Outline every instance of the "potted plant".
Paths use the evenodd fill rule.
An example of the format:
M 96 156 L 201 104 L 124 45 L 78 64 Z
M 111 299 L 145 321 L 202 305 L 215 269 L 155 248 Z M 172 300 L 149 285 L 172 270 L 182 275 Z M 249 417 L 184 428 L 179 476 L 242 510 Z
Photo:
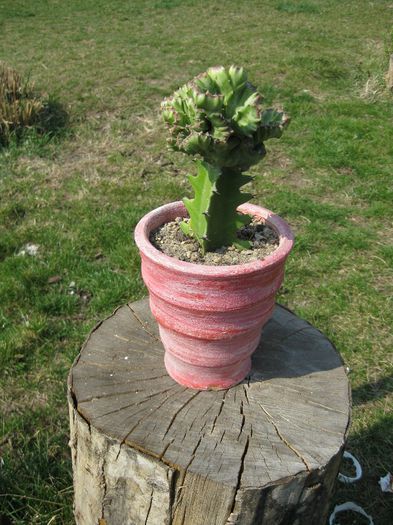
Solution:
M 262 97 L 249 82 L 242 67 L 212 67 L 182 87 L 162 103 L 163 116 L 170 133 L 170 146 L 195 158 L 197 174 L 188 177 L 194 192 L 194 198 L 164 205 L 145 215 L 135 228 L 135 240 L 141 254 L 143 279 L 149 291 L 151 311 L 158 322 L 160 336 L 165 349 L 165 366 L 170 376 L 182 385 L 197 389 L 224 389 L 242 381 L 251 370 L 251 356 L 259 342 L 262 328 L 272 314 L 276 294 L 283 280 L 285 261 L 293 245 L 293 235 L 288 225 L 279 217 L 267 209 L 247 203 L 252 195 L 241 191 L 241 187 L 253 179 L 243 173 L 263 158 L 266 152 L 264 143 L 267 139 L 280 137 L 289 120 L 283 112 L 261 107 Z M 177 229 L 174 234 L 179 244 L 196 243 L 200 253 L 185 260 L 163 253 L 156 245 L 157 232 L 169 223 Z M 253 239 L 265 229 L 276 237 L 277 245 L 268 256 L 255 260 Z M 215 256 L 231 251 L 229 264 L 206 263 L 208 254 Z M 198 262 L 198 256 L 206 259 Z

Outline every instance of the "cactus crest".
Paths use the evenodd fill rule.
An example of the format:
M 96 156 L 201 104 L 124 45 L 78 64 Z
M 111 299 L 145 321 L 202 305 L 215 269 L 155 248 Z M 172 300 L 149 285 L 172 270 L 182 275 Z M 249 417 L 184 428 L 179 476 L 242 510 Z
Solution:
M 241 174 L 262 159 L 266 153 L 264 141 L 270 138 L 279 138 L 290 119 L 282 112 L 262 107 L 263 97 L 249 81 L 243 68 L 234 66 L 227 68 L 221 66 L 209 68 L 205 73 L 199 75 L 176 91 L 173 95 L 162 102 L 163 117 L 170 132 L 169 144 L 174 150 L 201 157 L 203 162 L 198 161 L 198 175 L 189 178 L 195 193 L 195 199 L 183 199 L 191 220 L 183 223 L 182 229 L 186 234 L 195 236 L 201 244 L 203 251 L 230 244 L 239 244 L 235 233 L 240 226 L 249 223 L 251 219 L 236 212 L 237 206 L 247 201 L 252 195 L 240 192 L 241 186 L 252 179 Z

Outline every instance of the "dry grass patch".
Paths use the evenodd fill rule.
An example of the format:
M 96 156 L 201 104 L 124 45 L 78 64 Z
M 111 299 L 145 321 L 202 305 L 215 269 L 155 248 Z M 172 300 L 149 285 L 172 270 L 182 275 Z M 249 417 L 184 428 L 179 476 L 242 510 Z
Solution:
M 7 390 L 0 389 L 0 410 L 4 417 L 8 417 L 12 415 L 14 417 L 36 409 L 37 408 L 43 407 L 47 404 L 48 398 L 47 392 L 32 390 L 27 390 L 17 385 L 18 384 L 12 385 L 12 381 L 10 380 Z
M 37 123 L 38 119 L 44 108 L 43 101 L 34 93 L 33 84 L 28 80 L 22 80 L 21 76 L 13 69 L 8 66 L 3 62 L 0 62 L 0 145 L 9 143 L 11 134 L 20 132 L 22 129 L 30 127 Z

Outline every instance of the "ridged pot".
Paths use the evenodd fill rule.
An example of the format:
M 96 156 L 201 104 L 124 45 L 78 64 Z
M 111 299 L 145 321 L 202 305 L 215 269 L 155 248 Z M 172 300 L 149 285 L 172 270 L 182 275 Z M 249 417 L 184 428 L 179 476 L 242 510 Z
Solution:
M 287 223 L 267 209 L 252 204 L 244 204 L 237 209 L 260 219 L 276 231 L 279 237 L 279 246 L 273 253 L 262 260 L 231 266 L 211 266 L 185 262 L 163 254 L 150 243 L 149 236 L 153 230 L 177 217 L 187 217 L 187 212 L 182 202 L 174 202 L 155 209 L 142 218 L 135 228 L 135 241 L 140 251 L 142 263 L 142 276 L 149 292 L 151 310 L 158 323 L 161 340 L 165 349 L 165 366 L 170 376 L 181 385 L 198 390 L 217 389 L 226 389 L 242 381 L 251 370 L 251 356 L 258 345 L 262 328 L 271 316 L 274 308 L 275 296 L 283 280 L 285 261 L 293 245 L 294 237 Z

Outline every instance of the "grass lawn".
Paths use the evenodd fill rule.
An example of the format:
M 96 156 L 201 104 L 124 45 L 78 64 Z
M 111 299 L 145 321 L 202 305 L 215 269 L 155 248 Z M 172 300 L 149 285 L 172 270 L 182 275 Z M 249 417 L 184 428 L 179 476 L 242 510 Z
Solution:
M 337 485 L 336 503 L 354 500 L 373 516 L 375 525 L 391 525 L 393 513 L 393 495 L 381 493 L 377 479 L 393 469 L 393 205 L 393 96 L 384 89 L 384 76 L 393 47 L 393 5 L 391 0 L 307 0 L 217 1 L 187 0 L 34 0 L 0 0 L 0 58 L 34 81 L 38 90 L 48 93 L 67 109 L 70 125 L 56 140 L 30 133 L 23 142 L 0 150 L 0 458 L 0 524 L 72 524 L 72 482 L 65 394 L 67 373 L 88 331 L 118 305 L 146 295 L 139 273 L 139 257 L 132 241 L 132 231 L 139 218 L 151 208 L 190 194 L 185 174 L 193 168 L 187 157 L 166 151 L 166 134 L 157 112 L 162 98 L 211 65 L 243 64 L 269 104 L 282 105 L 293 120 L 281 141 L 269 141 L 267 159 L 251 170 L 256 177 L 251 189 L 256 202 L 276 211 L 291 224 L 298 238 L 278 300 L 323 331 L 335 344 L 349 368 L 353 394 L 353 420 L 347 449 L 358 457 L 364 469 L 363 480 L 351 486 Z M 18 254 L 28 242 L 39 246 L 36 256 Z

